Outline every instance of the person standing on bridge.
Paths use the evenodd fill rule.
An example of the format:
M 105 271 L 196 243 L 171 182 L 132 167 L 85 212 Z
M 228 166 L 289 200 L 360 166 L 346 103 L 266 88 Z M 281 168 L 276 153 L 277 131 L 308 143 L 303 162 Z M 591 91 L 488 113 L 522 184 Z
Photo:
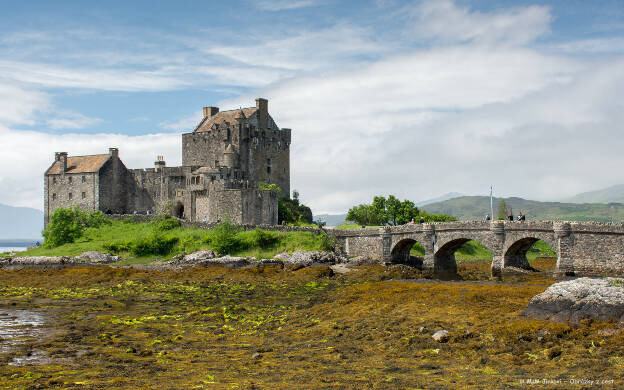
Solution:
M 422 224 L 425 222 L 424 218 L 422 215 L 419 220 L 419 223 Z
M 485 220 L 488 221 L 492 220 L 491 219 L 490 215 L 488 214 L 486 214 Z

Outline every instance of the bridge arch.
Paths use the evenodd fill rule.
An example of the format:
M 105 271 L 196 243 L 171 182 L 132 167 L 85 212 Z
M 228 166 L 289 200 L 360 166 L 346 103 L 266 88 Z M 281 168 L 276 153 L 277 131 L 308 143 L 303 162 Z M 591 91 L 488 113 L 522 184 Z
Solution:
M 400 263 L 404 264 L 413 263 L 418 266 L 422 266 L 423 258 L 417 257 L 411 255 L 411 250 L 414 245 L 418 244 L 424 248 L 424 245 L 418 240 L 412 237 L 407 237 L 401 239 L 395 243 L 391 250 L 391 259 L 392 263 Z
M 524 236 L 524 237 L 517 239 L 506 246 L 503 253 L 503 267 L 531 268 L 527 256 L 527 252 L 537 241 L 543 241 L 551 247 L 558 255 L 555 244 L 553 246 L 553 241 L 546 237 L 530 236 Z
M 457 262 L 454 254 L 465 244 L 471 241 L 477 242 L 482 245 L 493 254 L 496 252 L 491 249 L 488 241 L 482 237 L 479 236 L 471 237 L 471 235 L 458 235 L 448 238 L 446 241 L 439 242 L 433 255 L 433 268 L 435 272 L 452 273 L 457 273 Z

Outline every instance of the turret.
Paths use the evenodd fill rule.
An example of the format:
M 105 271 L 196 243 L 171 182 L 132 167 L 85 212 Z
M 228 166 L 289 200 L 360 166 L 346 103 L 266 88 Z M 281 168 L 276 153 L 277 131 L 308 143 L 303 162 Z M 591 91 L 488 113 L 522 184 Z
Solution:
M 164 158 L 162 155 L 158 155 L 156 160 L 154 163 L 155 169 L 158 170 L 161 168 L 164 168 L 166 165 L 166 161 L 165 163 Z
M 256 98 L 256 106 L 258 113 L 258 123 L 260 130 L 266 130 L 268 127 L 268 100 L 263 98 Z
M 232 168 L 237 167 L 238 163 L 238 154 L 232 144 L 228 144 L 224 152 L 224 166 L 230 168 Z

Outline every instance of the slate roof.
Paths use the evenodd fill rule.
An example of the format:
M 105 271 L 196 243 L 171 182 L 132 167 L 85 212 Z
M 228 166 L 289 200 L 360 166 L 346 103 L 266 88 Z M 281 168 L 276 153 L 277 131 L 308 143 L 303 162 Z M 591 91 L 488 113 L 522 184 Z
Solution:
M 210 131 L 213 124 L 217 124 L 221 125 L 228 121 L 229 124 L 233 124 L 237 123 L 236 118 L 239 117 L 241 110 L 245 118 L 248 118 L 252 115 L 257 111 L 257 107 L 248 107 L 240 109 L 242 108 L 232 110 L 222 111 L 211 117 L 205 117 L 198 125 L 193 132 L 203 132 Z
M 96 154 L 98 155 L 76 156 L 67 157 L 67 168 L 66 173 L 72 174 L 73 173 L 93 173 L 98 171 L 108 160 L 111 157 L 110 154 Z M 53 165 L 47 170 L 46 175 L 59 174 L 61 173 L 61 161 L 55 161 Z

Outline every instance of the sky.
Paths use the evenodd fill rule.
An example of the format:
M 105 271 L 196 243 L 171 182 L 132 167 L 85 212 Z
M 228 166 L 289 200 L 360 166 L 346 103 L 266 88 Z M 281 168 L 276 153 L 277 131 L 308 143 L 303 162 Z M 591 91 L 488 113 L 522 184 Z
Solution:
M 134 1 L 21 1 L 0 1 L 0 203 L 43 209 L 43 174 L 59 150 L 74 155 L 107 153 L 109 147 L 119 147 L 121 158 L 129 168 L 151 167 L 157 155 L 163 155 L 169 166 L 181 165 L 181 134 L 194 130 L 204 106 L 218 106 L 223 110 L 254 105 L 257 96 L 269 99 L 269 110 L 279 127 L 292 128 L 291 185 L 314 213 L 340 213 L 357 204 L 371 201 L 373 196 L 391 194 L 418 202 L 450 192 L 487 195 L 492 184 L 495 196 L 515 196 L 539 200 L 556 200 L 624 182 L 624 0 L 583 1 L 579 0 L 526 1 L 447 0 L 423 1 L 375 0 L 337 1 L 326 0 Z

